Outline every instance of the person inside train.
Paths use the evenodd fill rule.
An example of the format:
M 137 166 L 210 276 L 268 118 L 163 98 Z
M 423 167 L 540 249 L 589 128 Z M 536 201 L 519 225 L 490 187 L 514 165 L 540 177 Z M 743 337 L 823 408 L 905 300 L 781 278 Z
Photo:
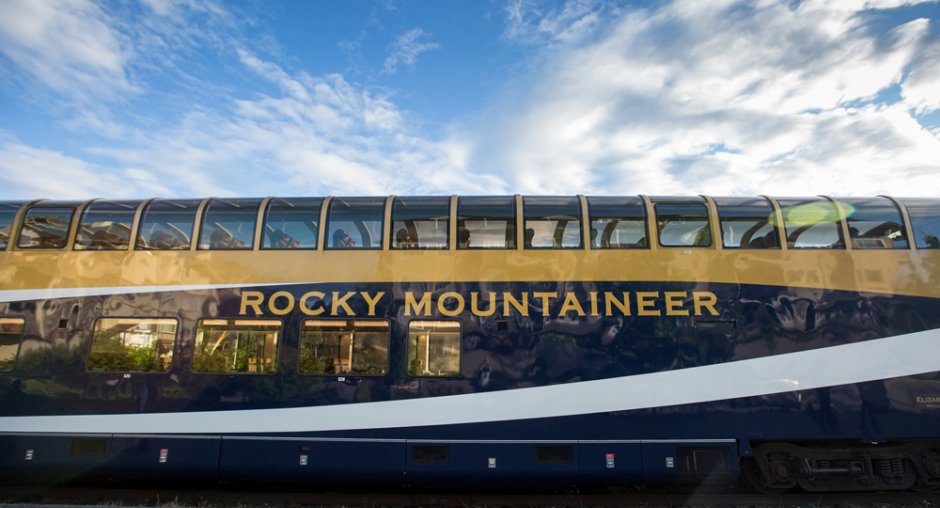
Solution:
M 524 246 L 527 248 L 531 248 L 533 247 L 532 243 L 534 238 L 535 232 L 533 228 L 526 228 L 524 236 Z
M 246 245 L 235 237 L 229 232 L 223 228 L 216 228 L 212 233 L 210 237 L 210 249 L 235 249 L 244 248 Z
M 458 232 L 458 248 L 466 248 L 470 247 L 471 243 L 471 238 L 470 231 L 465 228 L 460 228 Z
M 402 249 L 412 249 L 417 248 L 417 245 L 407 228 L 402 228 L 397 231 L 396 236 L 396 247 Z
M 178 238 L 164 231 L 156 230 L 150 235 L 149 242 L 149 248 L 162 250 L 175 248 L 179 243 Z
M 357 244 L 343 229 L 339 229 L 334 232 L 333 237 L 333 248 L 355 248 Z

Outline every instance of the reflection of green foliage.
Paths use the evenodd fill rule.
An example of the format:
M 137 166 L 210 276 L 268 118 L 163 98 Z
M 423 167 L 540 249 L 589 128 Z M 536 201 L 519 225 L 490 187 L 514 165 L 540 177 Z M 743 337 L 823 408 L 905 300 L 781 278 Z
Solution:
M 937 236 L 928 234 L 923 234 L 923 240 L 926 245 L 931 248 L 940 248 L 940 240 Z
M 262 373 L 273 372 L 277 369 L 272 357 L 270 366 L 265 363 L 263 335 L 259 341 L 250 336 L 246 338 L 243 334 L 241 341 L 236 346 L 233 339 L 229 339 L 220 347 L 210 350 L 212 343 L 207 341 L 203 345 L 203 349 L 197 352 L 193 359 L 192 370 L 196 372 L 215 372 Z M 251 370 L 252 360 L 255 360 L 256 370 Z
M 141 348 L 124 346 L 119 335 L 115 334 L 109 337 L 96 336 L 94 342 L 92 353 L 88 361 L 88 370 L 111 372 L 125 372 L 129 371 L 136 372 L 161 371 L 162 367 L 161 362 L 154 348 Z
M 302 341 L 301 344 L 299 358 L 299 372 L 305 374 L 330 374 L 333 372 L 327 372 L 327 358 L 317 355 L 316 346 L 312 341 Z
M 8 372 L 13 370 L 15 363 L 15 357 L 7 359 L 0 360 L 0 372 Z
M 37 395 L 48 397 L 58 397 L 64 395 L 81 397 L 81 387 L 85 377 L 81 356 L 80 348 L 70 348 L 65 344 L 54 345 L 44 344 L 42 346 L 22 351 L 18 360 L 18 371 L 22 373 L 22 390 L 24 394 Z

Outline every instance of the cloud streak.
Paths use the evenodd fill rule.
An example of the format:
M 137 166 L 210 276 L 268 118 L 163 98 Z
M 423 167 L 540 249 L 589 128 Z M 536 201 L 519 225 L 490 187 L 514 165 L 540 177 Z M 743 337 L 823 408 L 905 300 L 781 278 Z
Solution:
M 430 41 L 432 35 L 419 28 L 414 28 L 402 34 L 390 47 L 383 66 L 383 71 L 387 74 L 392 74 L 396 72 L 398 68 L 403 65 L 413 67 L 417 61 L 419 55 L 440 47 L 440 44 Z

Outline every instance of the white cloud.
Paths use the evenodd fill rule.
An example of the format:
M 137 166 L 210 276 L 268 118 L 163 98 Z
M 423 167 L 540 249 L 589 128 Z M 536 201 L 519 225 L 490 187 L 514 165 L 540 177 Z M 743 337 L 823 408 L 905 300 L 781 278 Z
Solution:
M 912 63 L 909 74 L 902 84 L 901 88 L 904 101 L 919 113 L 934 111 L 940 109 L 940 37 L 934 36 L 927 39 L 922 46 L 922 50 Z
M 389 53 L 384 62 L 383 69 L 385 73 L 391 74 L 395 72 L 400 65 L 414 66 L 420 54 L 440 47 L 440 45 L 431 41 L 431 35 L 419 28 L 415 28 L 403 34 L 390 46 Z
M 805 1 L 800 3 L 678 0 L 655 10 L 634 10 L 570 44 L 555 43 L 540 56 L 541 66 L 491 108 L 475 133 L 470 165 L 512 168 L 511 185 L 522 192 L 549 194 L 576 192 L 695 194 L 699 193 L 868 194 L 883 192 L 904 195 L 934 194 L 940 180 L 940 138 L 919 125 L 907 107 L 869 105 L 880 92 L 900 83 L 908 101 L 927 109 L 938 96 L 935 56 L 937 42 L 929 38 L 927 20 L 913 20 L 880 35 L 868 30 L 858 2 Z M 541 33 L 544 19 L 510 12 L 508 23 L 515 29 Z M 546 14 L 553 27 L 562 16 L 556 12 Z M 905 71 L 916 58 L 918 63 L 905 81 Z M 932 44 L 931 52 L 918 50 Z

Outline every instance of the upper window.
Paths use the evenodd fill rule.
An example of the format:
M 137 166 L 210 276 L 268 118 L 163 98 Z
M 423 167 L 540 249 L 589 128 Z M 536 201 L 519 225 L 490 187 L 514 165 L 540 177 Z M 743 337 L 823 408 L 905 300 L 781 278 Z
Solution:
M 933 199 L 904 199 L 902 201 L 908 212 L 911 224 L 914 240 L 918 248 L 923 249 L 940 249 L 940 201 Z
M 6 249 L 9 242 L 12 229 L 12 225 L 15 219 L 16 214 L 21 206 L 21 203 L 15 202 L 0 202 L 0 250 Z
M 154 200 L 147 205 L 142 214 L 137 236 L 136 248 L 151 250 L 188 250 L 191 246 L 196 212 L 200 204 L 200 200 Z
M 388 369 L 389 341 L 389 325 L 387 321 L 353 320 L 308 320 L 304 322 L 300 342 L 299 365 L 298 369 L 301 374 L 369 376 L 381 376 L 386 374 Z
M 458 199 L 457 248 L 462 249 L 512 249 L 516 247 L 515 198 L 510 196 L 507 197 L 462 197 Z
M 841 223 L 837 210 L 833 202 L 825 198 L 781 198 L 777 200 L 780 206 L 785 226 L 788 248 L 795 248 L 844 249 L 844 244 Z
M 281 326 L 281 322 L 277 320 L 243 319 L 207 319 L 198 321 L 194 353 L 192 361 L 192 372 L 211 373 L 229 373 L 274 374 L 277 369 L 277 352 Z
M 131 202 L 121 201 L 96 201 L 89 204 L 82 214 L 74 248 L 78 250 L 126 250 L 129 244 L 132 227 L 136 210 L 141 202 L 135 201 Z
M 0 372 L 8 372 L 13 370 L 14 368 L 20 345 L 25 320 L 21 318 L 0 318 Z
M 165 372 L 169 370 L 172 360 L 177 327 L 176 319 L 160 318 L 101 318 L 96 322 L 93 333 L 91 351 L 88 362 L 88 370 L 110 372 Z
M 856 249 L 907 249 L 909 245 L 900 211 L 894 202 L 889 199 L 881 197 L 872 198 L 847 198 L 839 200 L 842 204 L 846 219 L 852 247 Z
M 656 203 L 655 208 L 659 238 L 659 243 L 664 246 L 673 247 L 703 247 L 712 245 L 707 206 L 703 203 Z
M 322 198 L 274 198 L 269 202 L 265 216 L 262 249 L 315 249 L 317 245 Z
M 460 354 L 461 346 L 460 323 L 452 321 L 416 321 L 409 322 L 408 357 L 408 375 L 415 377 L 451 377 L 460 375 Z
M 645 205 L 640 197 L 587 197 L 588 206 L 591 223 L 590 239 L 592 249 L 648 248 Z
M 775 226 L 775 214 L 771 203 L 764 198 L 742 198 L 718 197 L 713 199 L 716 204 L 721 228 L 722 240 L 724 248 L 771 249 L 780 249 L 780 244 Z
M 19 234 L 18 247 L 23 248 L 49 248 L 60 249 L 66 246 L 68 239 L 68 234 L 75 209 L 73 206 L 40 206 L 31 207 L 25 216 L 21 230 Z
M 448 247 L 449 239 L 450 197 L 396 197 L 393 204 L 392 217 L 392 249 L 444 249 Z
M 327 248 L 332 249 L 381 249 L 385 204 L 386 198 L 334 198 L 330 203 L 330 209 L 328 217 L 328 229 Z
M 260 199 L 213 199 L 208 205 L 205 211 L 198 249 L 223 250 L 247 250 L 252 248 Z
M 583 247 L 582 237 L 580 201 L 577 197 L 523 197 L 523 203 L 525 227 L 524 236 L 524 244 L 527 249 L 531 248 L 560 249 Z

